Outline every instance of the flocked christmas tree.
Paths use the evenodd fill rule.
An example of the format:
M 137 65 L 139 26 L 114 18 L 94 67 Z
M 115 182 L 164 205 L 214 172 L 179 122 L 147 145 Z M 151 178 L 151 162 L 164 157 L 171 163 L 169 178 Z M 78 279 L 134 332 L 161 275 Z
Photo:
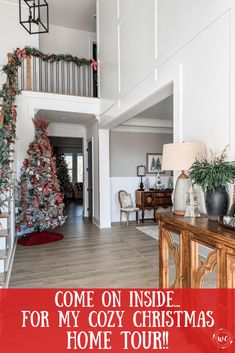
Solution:
M 19 185 L 19 203 L 17 221 L 17 227 L 18 231 L 22 231 L 30 229 L 30 231 L 42 231 L 46 229 L 52 228 L 52 229 L 63 224 L 65 220 L 64 212 L 63 195 L 60 191 L 59 183 L 56 173 L 55 157 L 52 156 L 52 151 L 46 129 L 50 122 L 44 118 L 37 118 L 33 120 L 35 127 L 35 136 L 34 141 L 30 144 L 27 152 L 28 156 L 25 158 L 21 172 L 22 172 Z
M 56 158 L 56 162 L 57 174 L 60 185 L 60 189 L 63 194 L 68 194 L 72 193 L 73 189 L 72 182 L 71 184 L 68 167 L 63 151 L 59 151 L 55 154 Z

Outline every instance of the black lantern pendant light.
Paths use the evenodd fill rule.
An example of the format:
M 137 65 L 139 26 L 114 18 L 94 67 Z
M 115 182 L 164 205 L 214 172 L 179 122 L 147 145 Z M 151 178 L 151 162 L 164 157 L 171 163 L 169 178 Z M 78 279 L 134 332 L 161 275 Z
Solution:
M 20 23 L 30 34 L 47 33 L 49 32 L 49 11 L 48 4 L 46 0 L 19 0 L 19 13 Z M 27 5 L 28 12 L 26 15 L 24 9 L 25 5 Z

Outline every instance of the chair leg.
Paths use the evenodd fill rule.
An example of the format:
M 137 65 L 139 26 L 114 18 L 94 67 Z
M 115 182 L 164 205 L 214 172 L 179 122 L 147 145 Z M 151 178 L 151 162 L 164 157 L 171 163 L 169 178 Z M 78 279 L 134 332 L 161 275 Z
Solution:
M 120 224 L 122 221 L 122 211 L 120 211 Z
M 127 226 L 129 226 L 129 212 L 127 212 Z

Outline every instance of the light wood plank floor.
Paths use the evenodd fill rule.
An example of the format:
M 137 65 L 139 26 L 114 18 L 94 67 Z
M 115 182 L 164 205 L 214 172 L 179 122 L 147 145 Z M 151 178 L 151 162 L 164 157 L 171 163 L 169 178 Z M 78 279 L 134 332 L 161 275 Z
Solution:
M 64 225 L 58 230 L 64 234 L 64 239 L 58 242 L 49 244 L 32 247 L 23 247 L 18 245 L 14 262 L 10 284 L 10 287 L 26 287 L 30 288 L 37 287 L 58 287 L 71 288 L 88 287 L 92 288 L 103 287 L 111 288 L 120 287 L 128 288 L 135 287 L 143 287 L 156 288 L 158 285 L 158 244 L 156 240 L 148 236 L 136 229 L 135 222 L 128 227 L 124 224 L 116 224 L 110 229 L 99 229 L 88 221 L 84 222 L 81 215 L 81 208 L 71 206 L 68 219 Z M 145 221 L 144 225 L 148 225 Z M 153 225 L 153 221 L 149 224 Z

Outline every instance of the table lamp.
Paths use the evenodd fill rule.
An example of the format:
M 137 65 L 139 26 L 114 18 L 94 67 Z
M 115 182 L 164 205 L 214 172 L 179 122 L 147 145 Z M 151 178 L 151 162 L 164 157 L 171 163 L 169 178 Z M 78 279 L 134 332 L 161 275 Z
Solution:
M 205 153 L 205 145 L 200 143 L 192 142 L 184 142 L 182 143 L 175 143 L 167 144 L 163 145 L 162 170 L 167 171 L 181 171 L 181 173 L 177 179 L 174 191 L 173 205 L 174 209 L 174 214 L 182 216 L 184 215 L 186 208 L 186 203 L 187 193 L 189 189 L 190 185 L 190 181 L 188 177 L 185 173 L 186 170 L 187 172 L 198 157 Z
M 145 175 L 146 177 L 146 167 L 142 165 L 138 166 L 137 167 L 137 176 L 141 177 L 140 188 L 139 190 L 143 190 L 144 188 L 143 182 L 142 179 Z

